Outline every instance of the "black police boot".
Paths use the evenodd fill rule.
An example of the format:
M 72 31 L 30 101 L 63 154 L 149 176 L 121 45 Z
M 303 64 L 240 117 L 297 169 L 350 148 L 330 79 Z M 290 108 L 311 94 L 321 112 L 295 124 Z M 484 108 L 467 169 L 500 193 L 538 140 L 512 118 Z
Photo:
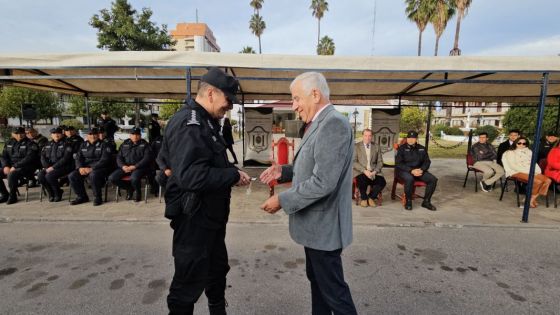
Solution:
M 79 196 L 71 202 L 71 205 L 77 205 L 89 202 L 89 198 L 87 196 L 81 197 Z
M 17 203 L 18 201 L 17 195 L 14 193 L 10 193 L 8 199 L 6 203 L 7 205 Z
M 412 210 L 412 202 L 409 200 L 407 200 L 405 204 L 405 210 Z
M 141 197 L 142 193 L 141 195 L 141 189 L 137 189 L 135 193 L 135 200 L 133 201 L 138 202 L 140 202 L 142 200 Z
M 208 303 L 209 313 L 211 315 L 225 315 L 227 314 L 226 309 L 227 303 L 224 298 L 224 300 L 221 301 L 216 303 Z
M 94 199 L 93 206 L 98 206 L 102 204 L 103 202 L 102 198 L 100 196 L 96 196 Z
M 133 190 L 132 188 L 128 188 L 127 191 L 126 200 L 132 200 L 133 196 Z
M 60 189 L 55 193 L 54 200 L 52 201 L 56 202 L 60 202 L 62 199 L 63 191 L 64 190 Z
M 8 201 L 9 197 L 9 194 L 7 193 L 2 193 L 0 196 L 0 203 L 4 203 Z
M 433 205 L 432 205 L 430 200 L 427 200 L 423 201 L 421 206 L 427 209 L 432 211 L 436 211 L 438 209 Z

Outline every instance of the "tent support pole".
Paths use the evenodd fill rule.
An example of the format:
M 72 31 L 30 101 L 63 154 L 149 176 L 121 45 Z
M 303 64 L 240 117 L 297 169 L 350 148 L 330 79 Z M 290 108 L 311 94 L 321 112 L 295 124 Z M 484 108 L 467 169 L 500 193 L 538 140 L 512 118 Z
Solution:
M 526 189 L 525 203 L 524 204 L 522 220 L 523 223 L 528 223 L 529 209 L 530 205 L 530 201 L 533 185 L 535 174 L 535 166 L 538 161 L 538 155 L 540 143 L 540 138 L 542 131 L 545 104 L 546 102 L 547 91 L 549 80 L 549 72 L 543 74 L 541 89 L 540 100 L 537 119 L 537 124 L 535 132 L 533 149 L 532 150 L 532 155 L 529 175 L 528 182 Z
M 431 119 L 432 104 L 431 100 L 428 104 L 428 108 L 427 125 L 425 141 L 425 147 L 427 153 L 428 151 L 428 149 L 430 137 Z
M 191 67 L 187 67 L 186 72 L 186 85 L 187 89 L 186 93 L 187 97 L 187 100 L 190 100 L 192 95 L 191 94 L 191 83 L 192 85 Z
M 558 98 L 558 108 L 556 124 L 555 130 L 555 134 L 558 136 L 559 129 L 560 123 L 560 98 Z
M 90 111 L 89 102 L 89 98 L 86 94 L 85 99 L 86 118 L 88 127 L 88 130 L 91 130 L 91 122 Z
M 245 145 L 245 112 L 244 108 L 245 94 L 243 93 L 241 93 L 241 97 L 242 115 L 242 120 L 240 123 L 240 125 L 242 133 L 242 147 L 243 151 L 242 162 L 242 166 L 246 166 L 244 164 L 246 152 Z

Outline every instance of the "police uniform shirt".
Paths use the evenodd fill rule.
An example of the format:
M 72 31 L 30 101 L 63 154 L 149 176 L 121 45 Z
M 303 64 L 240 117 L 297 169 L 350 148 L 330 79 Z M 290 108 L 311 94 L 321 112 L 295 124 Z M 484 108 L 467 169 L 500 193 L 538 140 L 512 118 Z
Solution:
M 40 166 L 39 155 L 39 148 L 37 144 L 28 138 L 18 141 L 12 138 L 11 140 L 6 143 L 1 159 L 2 167 L 13 167 L 17 169 L 26 168 L 37 168 Z
M 64 168 L 68 168 L 68 165 L 72 163 L 72 157 L 73 151 L 72 147 L 70 143 L 66 142 L 61 139 L 57 143 L 53 140 L 49 141 L 46 146 L 44 146 L 41 152 L 41 162 L 43 167 L 47 168 L 52 166 L 55 169 Z
M 83 142 L 77 154 L 76 161 L 76 168 L 90 167 L 94 170 L 106 168 L 110 167 L 111 159 L 111 149 L 105 145 L 106 144 L 98 140 L 92 144 L 87 141 Z
M 419 144 L 410 145 L 407 143 L 401 145 L 397 151 L 397 155 L 395 159 L 396 165 L 397 168 L 402 171 L 409 172 L 413 170 L 419 168 L 426 172 L 429 169 L 431 162 L 425 147 Z
M 150 144 L 145 140 L 141 139 L 135 144 L 131 139 L 127 139 L 121 144 L 117 158 L 117 164 L 119 168 L 126 166 L 134 165 L 138 169 L 146 168 L 150 167 L 152 160 L 152 152 Z

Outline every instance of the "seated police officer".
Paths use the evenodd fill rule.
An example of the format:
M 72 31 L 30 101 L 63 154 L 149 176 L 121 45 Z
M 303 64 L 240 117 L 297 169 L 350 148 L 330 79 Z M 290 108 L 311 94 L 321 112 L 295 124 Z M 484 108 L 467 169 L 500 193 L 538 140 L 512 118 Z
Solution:
M 72 126 L 65 126 L 64 131 L 65 137 L 65 141 L 69 142 L 73 150 L 73 153 L 77 153 L 81 146 L 84 141 L 84 139 L 79 135 L 78 134 L 76 129 Z
M 70 203 L 76 205 L 90 201 L 86 192 L 84 184 L 85 177 L 88 177 L 94 194 L 94 201 L 93 205 L 97 206 L 102 204 L 102 189 L 108 176 L 111 163 L 111 149 L 98 139 L 98 132 L 97 128 L 93 128 L 88 132 L 87 141 L 83 142 L 75 157 L 76 169 L 68 175 L 71 187 L 77 193 L 77 198 Z
M 52 140 L 47 143 L 41 152 L 41 163 L 43 168 L 38 175 L 38 179 L 48 193 L 50 202 L 59 202 L 62 198 L 63 191 L 60 187 L 59 179 L 69 174 L 74 168 L 73 153 L 71 145 L 63 139 L 63 132 L 61 128 L 53 128 L 50 130 Z
M 136 195 L 135 201 L 137 202 L 141 200 L 141 179 L 150 174 L 153 158 L 152 150 L 149 143 L 145 140 L 141 138 L 141 128 L 133 127 L 130 133 L 130 138 L 123 142 L 119 149 L 117 156 L 117 164 L 118 168 L 110 175 L 109 180 L 116 185 L 123 189 L 127 189 L 127 200 L 132 200 L 134 190 Z M 122 180 L 123 177 L 128 175 L 131 177 L 130 182 Z
M 2 165 L 2 171 L 0 177 L 0 202 L 7 202 L 7 204 L 12 204 L 17 202 L 17 190 L 20 180 L 28 180 L 33 177 L 35 172 L 39 167 L 39 150 L 38 145 L 26 137 L 24 127 L 15 127 L 12 132 L 12 138 L 6 143 L 0 160 Z M 8 192 L 4 183 L 3 178 L 7 178 L 10 191 Z
M 397 170 L 397 176 L 403 180 L 406 200 L 405 205 L 405 210 L 412 210 L 412 197 L 414 185 L 414 180 L 419 180 L 426 183 L 424 199 L 421 206 L 435 212 L 437 208 L 431 204 L 431 198 L 435 190 L 437 183 L 437 178 L 428 172 L 431 162 L 425 147 L 417 143 L 418 132 L 410 131 L 407 134 L 406 143 L 399 147 L 395 160 L 395 166 Z

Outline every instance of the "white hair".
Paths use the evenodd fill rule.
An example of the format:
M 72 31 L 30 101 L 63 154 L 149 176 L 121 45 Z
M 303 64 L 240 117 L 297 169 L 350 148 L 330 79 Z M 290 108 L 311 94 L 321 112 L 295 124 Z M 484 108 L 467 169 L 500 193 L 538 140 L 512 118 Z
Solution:
M 301 82 L 301 86 L 305 93 L 310 94 L 312 89 L 316 89 L 320 91 L 322 95 L 325 99 L 329 100 L 330 94 L 329 87 L 325 78 L 321 73 L 317 72 L 306 72 L 299 75 L 294 79 L 290 85 L 290 91 L 297 82 Z

